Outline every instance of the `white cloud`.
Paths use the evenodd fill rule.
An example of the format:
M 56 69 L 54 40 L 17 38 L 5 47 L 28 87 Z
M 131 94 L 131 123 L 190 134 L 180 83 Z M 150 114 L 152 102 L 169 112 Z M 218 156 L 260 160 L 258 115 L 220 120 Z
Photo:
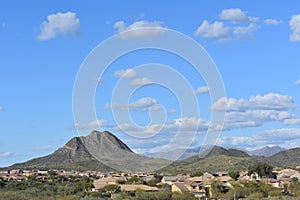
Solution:
M 278 25 L 284 22 L 280 21 L 282 20 L 270 19 L 265 19 L 264 22 L 265 24 L 270 25 Z
M 300 79 L 298 79 L 295 83 L 295 85 L 300 85 Z
M 155 105 L 158 104 L 158 100 L 148 97 L 144 97 L 146 98 L 142 98 L 137 101 L 130 103 L 130 107 L 133 108 L 139 108 L 150 107 Z
M 247 147 L 257 145 L 261 145 L 261 142 L 254 139 L 255 138 L 244 136 L 237 136 L 235 137 L 222 137 L 218 138 L 217 143 L 217 145 L 230 146 Z
M 98 129 L 103 126 L 108 124 L 108 121 L 104 119 L 100 119 L 100 120 L 93 121 L 86 124 L 75 124 L 74 127 L 71 128 L 74 129 L 74 128 L 78 130 L 85 130 Z
M 162 22 L 158 22 L 156 21 L 152 22 L 144 21 L 138 21 L 128 26 L 127 27 L 124 21 L 117 21 L 114 25 L 114 27 L 120 35 L 120 37 L 124 39 L 133 38 L 148 38 L 155 37 L 159 35 L 164 33 L 167 29 L 163 26 Z
M 158 100 L 150 97 L 145 97 L 133 102 L 132 102 L 126 105 L 123 105 L 115 103 L 109 104 L 108 102 L 105 106 L 104 109 L 109 109 L 126 110 L 134 110 L 145 111 L 151 108 L 151 107 L 155 107 L 152 109 L 157 110 L 155 106 L 158 106 L 159 104 Z
M 183 132 L 186 132 L 198 129 L 198 132 L 205 132 L 209 130 L 213 132 L 222 130 L 226 131 L 230 130 L 243 128 L 258 127 L 270 122 L 279 122 L 285 125 L 293 125 L 299 123 L 299 118 L 287 111 L 296 107 L 290 96 L 271 93 L 270 94 L 253 96 L 247 100 L 230 98 L 225 97 L 218 100 L 211 108 L 215 111 L 224 111 L 223 108 L 227 106 L 228 110 L 225 114 L 224 125 L 219 122 L 214 122 L 206 121 L 200 118 L 194 118 L 184 117 L 173 120 L 164 124 L 155 124 L 147 127 L 145 131 L 152 134 L 161 129 L 165 132 L 174 132 L 180 127 Z M 112 106 L 108 104 L 105 108 L 111 108 L 111 107 L 122 110 L 136 110 L 145 111 L 153 107 L 161 108 L 157 100 L 147 97 L 138 100 L 127 105 L 123 105 L 113 104 Z M 127 124 L 120 124 L 120 128 L 128 131 L 137 132 L 141 129 L 137 129 Z
M 175 109 L 171 109 L 167 112 L 172 113 L 176 113 L 178 111 Z
M 41 32 L 40 33 L 37 38 L 39 40 L 49 40 L 57 36 L 57 34 L 61 34 L 65 35 L 70 34 L 75 34 L 79 28 L 80 24 L 80 20 L 76 17 L 76 13 L 71 12 L 61 13 L 59 11 L 59 13 L 48 15 L 47 20 L 42 23 L 40 27 Z
M 131 68 L 127 69 L 122 69 L 120 70 L 115 72 L 114 75 L 115 77 L 124 78 L 135 78 L 137 76 L 137 72 L 133 69 L 129 69 Z
M 3 111 L 3 107 L 0 106 L 0 111 Z
M 219 99 L 211 106 L 211 108 L 212 110 L 222 112 L 226 111 L 230 112 L 235 111 L 239 111 L 243 110 L 243 108 L 247 105 L 246 100 L 242 99 L 236 100 L 238 99 L 233 98 L 223 97 Z
M 218 139 L 218 143 L 219 145 L 223 145 L 236 146 L 251 149 L 259 148 L 263 146 L 272 145 L 278 145 L 282 147 L 284 147 L 291 148 L 300 146 L 300 139 L 299 141 L 300 133 L 300 129 L 294 128 L 279 128 L 281 129 L 276 129 L 268 130 L 257 133 L 250 137 L 248 136 L 223 137 L 222 137 Z
M 137 78 L 132 81 L 131 84 L 135 86 L 140 86 L 153 84 L 153 81 L 150 79 L 146 77 L 142 77 L 144 78 Z
M 0 152 L 0 158 L 9 157 L 13 155 L 13 153 L 9 152 Z
M 210 24 L 207 20 L 204 20 L 200 26 L 197 29 L 194 34 L 196 35 L 194 36 L 199 36 L 205 38 L 209 38 L 216 39 L 220 42 L 225 41 L 230 39 L 230 28 L 226 26 L 223 22 L 215 21 L 215 22 Z
M 259 95 L 251 97 L 250 98 L 249 100 L 241 99 L 228 98 L 226 97 L 221 98 L 211 106 L 212 110 L 219 111 L 224 111 L 224 106 L 228 112 L 237 111 L 241 112 L 247 110 L 251 109 L 252 110 L 286 110 L 293 109 L 295 108 L 295 104 L 291 96 L 278 94 L 274 93 L 269 93 L 265 95 Z
M 259 21 L 259 18 L 257 17 L 251 17 L 247 16 L 245 12 L 238 8 L 233 8 L 231 9 L 226 9 L 221 12 L 220 17 L 223 20 L 229 20 L 236 24 L 237 23 L 242 23 L 255 22 Z
M 248 111 L 240 112 L 230 112 L 225 114 L 224 129 L 225 130 L 230 130 L 240 128 L 256 127 L 261 126 L 266 123 L 268 122 L 279 121 L 277 122 L 287 123 L 286 120 L 295 119 L 295 116 L 291 114 L 286 111 L 268 110 L 246 110 Z
M 183 118 L 179 118 L 175 119 L 170 123 L 166 125 L 167 128 L 171 130 L 176 130 L 179 128 L 183 129 L 185 131 L 195 130 L 195 128 L 199 130 L 197 131 L 205 131 L 208 129 L 209 125 L 209 123 L 204 120 L 200 118 L 190 117 L 181 117 Z
M 287 95 L 283 95 L 274 93 L 269 93 L 265 95 L 260 95 L 254 96 L 249 99 L 250 107 L 253 109 L 257 109 L 276 110 L 286 110 L 293 109 L 295 108 L 295 104 L 292 97 Z
M 238 26 L 234 27 L 233 33 L 238 37 L 241 38 L 253 39 L 254 38 L 253 33 L 258 27 L 258 26 L 252 23 L 247 26 Z
M 240 128 L 256 127 L 261 126 L 269 122 L 280 122 L 285 125 L 290 125 L 298 123 L 298 117 L 297 117 L 287 111 L 295 108 L 295 104 L 291 96 L 271 93 L 264 95 L 258 95 L 250 97 L 248 100 L 244 99 L 240 99 L 230 98 L 225 97 L 221 98 L 211 106 L 212 110 L 221 112 L 225 111 L 224 108 L 226 108 L 225 118 L 223 130 L 230 130 Z M 219 129 L 219 124 L 213 124 L 215 130 Z
M 209 124 L 209 123 L 204 120 L 200 118 L 190 117 L 184 117 L 180 118 L 177 118 L 168 122 L 164 124 L 152 124 L 148 126 L 147 126 L 143 129 L 143 133 L 152 135 L 162 131 L 162 133 L 169 134 L 178 133 L 176 132 L 180 129 L 181 133 L 187 135 L 185 134 L 193 133 L 195 130 L 197 133 L 208 130 Z M 129 132 L 136 133 L 134 132 L 140 133 L 142 129 L 138 128 L 126 123 L 122 123 L 124 124 L 118 124 L 115 128 L 115 129 L 119 129 L 124 131 L 126 132 L 131 131 Z
M 219 42 L 224 42 L 236 37 L 238 39 L 254 39 L 253 32 L 260 27 L 257 24 L 260 18 L 256 17 L 248 16 L 245 12 L 238 8 L 233 8 L 231 9 L 226 9 L 221 12 L 220 17 L 221 20 L 227 20 L 231 21 L 234 25 L 227 25 L 226 26 L 227 22 L 216 21 L 213 23 L 209 23 L 206 19 L 202 23 L 194 33 L 195 36 L 200 36 L 204 38 L 210 38 L 215 39 Z M 270 19 L 265 22 L 270 23 L 276 23 Z M 236 24 L 242 24 L 240 23 L 246 24 L 243 26 L 236 26 Z
M 289 119 L 290 118 L 286 119 L 283 121 L 283 124 L 288 125 L 300 125 L 300 118 L 291 118 Z
M 197 94 L 202 94 L 209 93 L 210 92 L 210 88 L 207 86 L 201 86 L 203 87 L 199 87 L 195 92 Z
M 290 34 L 290 41 L 295 42 L 300 42 L 300 14 L 292 16 L 289 22 L 290 27 L 292 31 L 292 34 Z
M 163 107 L 161 105 L 157 104 L 154 105 L 148 108 L 149 111 L 159 111 L 163 110 Z M 147 111 L 146 109 L 145 111 Z
M 279 129 L 274 129 L 261 132 L 254 135 L 255 138 L 269 140 L 267 139 L 275 141 L 276 140 L 280 140 L 285 139 L 283 140 L 294 139 L 299 139 L 300 135 L 300 129 L 294 128 L 283 128 Z

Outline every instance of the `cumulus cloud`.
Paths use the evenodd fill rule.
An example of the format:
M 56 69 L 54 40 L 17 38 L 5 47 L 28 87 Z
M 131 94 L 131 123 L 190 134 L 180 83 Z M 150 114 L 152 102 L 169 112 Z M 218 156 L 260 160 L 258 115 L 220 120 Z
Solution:
M 283 95 L 274 93 L 269 93 L 265 95 L 259 95 L 251 97 L 249 100 L 250 107 L 253 109 L 257 109 L 274 110 L 285 110 L 294 109 L 296 105 L 295 104 L 292 97 L 287 95 Z
M 230 28 L 223 23 L 224 22 L 215 21 L 214 23 L 210 23 L 206 20 L 204 20 L 194 33 L 195 36 L 199 36 L 205 38 L 217 39 L 219 42 L 225 41 L 230 39 Z
M 274 129 L 261 132 L 254 135 L 254 137 L 259 139 L 263 139 L 268 140 L 266 139 L 273 140 L 279 140 L 286 139 L 284 140 L 291 139 L 289 140 L 295 139 L 299 139 L 300 133 L 300 129 L 294 128 L 283 128 L 279 129 Z
M 171 130 L 176 130 L 179 128 L 181 128 L 185 130 L 186 131 L 194 130 L 196 127 L 198 131 L 205 131 L 207 130 L 209 126 L 209 122 L 206 121 L 200 118 L 190 117 L 183 117 L 181 118 L 174 119 L 171 123 L 167 124 L 167 128 Z
M 251 97 L 250 98 L 249 100 L 223 97 L 221 98 L 211 106 L 212 110 L 217 111 L 224 111 L 224 107 L 226 108 L 227 112 L 237 111 L 254 110 L 285 110 L 294 109 L 296 105 L 295 104 L 292 97 L 291 96 L 272 93 L 269 93 L 265 95 L 259 95 Z
M 283 122 L 283 124 L 288 125 L 299 125 L 300 123 L 300 118 L 287 118 L 289 119 L 285 119 Z
M 127 26 L 124 21 L 117 21 L 114 25 L 114 27 L 120 35 L 120 37 L 124 39 L 133 38 L 148 38 L 155 37 L 162 34 L 167 30 L 166 27 L 164 27 L 162 22 L 158 22 L 156 21 L 152 22 L 146 21 L 137 21 L 132 24 Z
M 151 108 L 151 107 L 158 106 L 159 104 L 158 100 L 150 97 L 145 97 L 130 103 L 126 105 L 114 103 L 111 104 L 107 103 L 104 108 L 105 109 L 109 109 L 126 110 L 134 110 L 145 111 Z M 156 109 L 154 108 L 153 108 L 154 110 Z
M 167 134 L 171 133 L 175 133 L 180 129 L 181 132 L 187 134 L 194 131 L 199 132 L 208 130 L 209 124 L 210 123 L 200 118 L 190 117 L 183 117 L 181 118 L 177 118 L 168 122 L 164 124 L 152 124 L 148 126 L 147 125 L 143 131 L 144 133 L 149 134 L 154 134 L 160 131 Z M 118 124 L 115 128 L 128 132 L 126 131 L 137 132 L 142 130 L 138 128 L 126 123 L 122 123 L 124 124 Z
M 225 118 L 223 130 L 230 130 L 234 129 L 243 128 L 256 127 L 264 125 L 266 123 L 276 121 L 283 123 L 287 123 L 286 120 L 289 120 L 297 118 L 296 117 L 286 111 L 268 110 L 248 110 L 244 112 L 230 112 L 225 114 Z
M 141 108 L 148 107 L 158 104 L 158 101 L 159 100 L 148 97 L 144 97 L 146 98 L 142 98 L 134 102 L 130 103 L 130 107 L 133 108 Z
M 9 152 L 0 152 L 0 158 L 2 158 L 9 157 L 13 155 L 13 153 Z
M 247 26 L 238 26 L 234 27 L 233 33 L 238 37 L 241 38 L 252 39 L 254 38 L 253 33 L 258 27 L 258 26 L 252 23 Z
M 176 113 L 178 111 L 175 109 L 171 109 L 167 112 L 172 113 Z
M 108 121 L 104 119 L 100 119 L 100 120 L 93 121 L 86 124 L 75 124 L 72 128 L 72 129 L 83 130 L 99 129 L 101 127 L 108 124 Z
M 270 122 L 279 122 L 285 125 L 294 125 L 300 123 L 299 117 L 295 116 L 287 111 L 295 108 L 295 104 L 290 96 L 271 93 L 270 94 L 253 96 L 247 100 L 243 99 L 226 98 L 222 98 L 212 105 L 212 110 L 217 111 L 223 111 L 224 106 L 227 106 L 227 112 L 225 113 L 224 124 L 220 121 L 210 122 L 212 121 L 206 121 L 200 118 L 194 118 L 184 117 L 173 120 L 164 124 L 154 124 L 146 128 L 146 132 L 151 134 L 163 128 L 165 132 L 173 132 L 179 128 L 185 132 L 197 129 L 199 133 L 209 131 L 213 132 L 222 130 L 227 131 L 235 129 L 258 127 Z M 109 104 L 105 105 L 107 109 L 134 110 L 144 111 L 148 110 L 152 107 L 158 110 L 162 109 L 157 100 L 149 97 L 145 97 L 135 102 L 131 102 L 129 105 Z M 128 131 L 137 132 L 141 129 L 137 129 L 128 124 L 120 124 L 118 128 Z
M 42 40 L 43 41 L 52 39 L 58 35 L 59 34 L 67 35 L 70 34 L 75 34 L 78 30 L 80 26 L 80 20 L 76 17 L 76 13 L 71 12 L 61 13 L 59 11 L 59 13 L 48 15 L 47 20 L 42 23 L 40 27 L 40 33 L 37 38 L 38 40 Z
M 137 72 L 133 69 L 129 69 L 131 68 L 127 69 L 122 69 L 120 70 L 115 72 L 114 75 L 115 77 L 124 78 L 135 78 L 137 76 Z
M 223 130 L 230 130 L 240 128 L 256 127 L 264 125 L 265 123 L 277 121 L 285 125 L 290 125 L 298 123 L 298 117 L 288 112 L 289 110 L 294 109 L 296 105 L 291 97 L 287 95 L 283 95 L 279 94 L 270 93 L 265 95 L 258 95 L 250 97 L 248 100 L 244 99 L 240 99 L 230 98 L 225 97 L 221 98 L 211 106 L 211 110 L 222 112 L 226 111 L 225 115 L 225 119 L 224 123 Z M 214 127 L 218 127 L 218 124 L 213 124 Z
M 227 9 L 223 10 L 219 16 L 220 20 L 225 20 L 225 22 L 217 21 L 210 23 L 205 19 L 195 32 L 194 31 L 195 36 L 200 36 L 204 38 L 210 38 L 215 39 L 220 42 L 227 41 L 233 38 L 242 39 L 250 39 L 254 38 L 253 32 L 260 27 L 256 24 L 260 19 L 257 17 L 247 16 L 246 12 L 245 12 L 238 8 Z M 274 20 L 268 19 L 265 23 L 277 23 Z M 228 25 L 227 21 L 231 21 L 234 25 Z M 237 26 L 237 24 L 246 24 L 242 26 Z
M 131 83 L 132 85 L 137 86 L 149 85 L 153 84 L 153 82 L 150 78 L 144 77 L 142 78 L 138 78 L 134 79 Z
M 195 92 L 197 94 L 204 94 L 209 93 L 210 89 L 208 86 L 201 86 L 203 87 L 199 87 Z
M 300 85 L 300 79 L 298 79 L 295 83 L 295 85 Z
M 163 110 L 163 107 L 161 105 L 157 104 L 155 105 L 154 105 L 148 108 L 150 109 L 147 110 L 152 111 L 159 111 Z M 146 109 L 145 111 L 147 111 Z
M 265 19 L 264 22 L 265 24 L 270 25 L 278 25 L 282 23 L 282 21 L 281 20 L 271 19 Z
M 280 128 L 278 129 L 267 130 L 260 132 L 259 132 L 250 137 L 249 136 L 245 136 L 227 137 L 225 136 L 218 139 L 218 144 L 221 145 L 237 146 L 241 147 L 241 146 L 252 149 L 268 145 L 278 145 L 284 147 L 290 148 L 294 147 L 298 147 L 300 144 L 299 135 L 300 137 L 300 129 L 294 128 Z
M 230 146 L 234 146 L 243 147 L 241 146 L 247 147 L 256 145 L 260 145 L 263 144 L 259 141 L 256 141 L 254 138 L 245 136 L 237 136 L 235 137 L 222 137 L 218 138 L 217 143 L 217 145 Z
M 300 42 L 300 14 L 292 16 L 289 22 L 290 28 L 292 32 L 290 35 L 290 41 L 295 42 Z
M 232 8 L 230 9 L 226 9 L 222 11 L 220 15 L 220 19 L 225 20 L 227 20 L 231 21 L 236 24 L 237 23 L 244 23 L 255 22 L 259 21 L 259 18 L 257 17 L 253 17 L 247 16 L 245 12 L 238 8 Z

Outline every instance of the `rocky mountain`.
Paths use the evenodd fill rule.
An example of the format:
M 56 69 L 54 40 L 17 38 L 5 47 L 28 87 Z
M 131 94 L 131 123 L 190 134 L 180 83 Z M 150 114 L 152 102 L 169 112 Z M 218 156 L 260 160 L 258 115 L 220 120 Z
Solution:
M 268 157 L 278 153 L 282 151 L 287 150 L 279 146 L 267 146 L 265 147 L 251 151 L 249 151 L 250 156 L 251 155 L 258 156 L 263 156 Z
M 52 169 L 65 169 L 88 170 L 110 171 L 113 170 L 129 172 L 145 171 L 153 171 L 166 166 L 171 162 L 163 159 L 157 159 L 139 155 L 134 153 L 129 147 L 114 135 L 107 131 L 102 132 L 94 131 L 87 136 L 75 137 L 73 138 L 60 148 L 53 153 L 47 156 L 34 159 L 26 162 L 13 165 L 8 168 L 29 169 L 27 168 Z

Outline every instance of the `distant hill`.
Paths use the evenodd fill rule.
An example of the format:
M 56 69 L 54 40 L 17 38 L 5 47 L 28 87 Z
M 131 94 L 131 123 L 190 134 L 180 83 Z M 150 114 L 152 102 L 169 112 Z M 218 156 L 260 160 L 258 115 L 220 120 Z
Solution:
M 287 150 L 279 146 L 267 146 L 265 147 L 251 151 L 249 151 L 249 154 L 252 155 L 259 156 L 263 156 L 268 157 L 278 153 L 282 151 Z
M 262 162 L 267 163 L 275 167 L 279 167 L 283 168 L 295 166 L 300 166 L 300 148 L 296 148 L 282 151 L 278 153 L 268 157 L 260 156 L 252 156 L 245 152 L 241 150 L 233 149 L 226 149 L 222 147 L 216 146 L 200 154 L 196 155 L 184 160 L 179 160 L 174 162 L 170 165 L 159 171 L 170 173 L 191 173 L 197 171 L 210 171 L 214 172 L 219 171 L 245 170 L 253 163 Z
M 172 160 L 172 161 L 177 160 L 182 160 L 186 159 L 195 155 L 197 155 L 213 147 L 210 145 L 202 145 L 204 146 L 193 147 L 195 148 L 180 149 L 176 149 L 172 151 L 162 152 L 149 153 L 149 152 L 144 153 L 145 156 L 148 156 L 156 158 L 162 158 Z
M 274 166 L 281 167 L 285 167 L 300 166 L 300 148 L 295 148 L 283 151 L 282 151 L 267 158 Z
M 174 162 L 169 166 L 161 170 L 162 172 L 175 173 L 191 173 L 197 171 L 221 171 L 238 170 L 247 169 L 250 164 L 260 160 L 260 158 L 253 158 L 249 155 L 246 152 L 234 149 L 226 149 L 218 146 L 214 146 L 214 147 L 200 154 L 196 155 L 184 160 L 179 160 Z
M 63 146 L 48 156 L 38 158 L 22 163 L 15 164 L 9 167 L 10 169 L 14 168 L 23 169 L 31 169 L 35 168 L 44 169 L 64 169 L 87 170 L 96 170 L 105 172 L 114 170 L 131 172 L 144 171 L 144 172 L 156 170 L 167 165 L 171 162 L 163 159 L 156 159 L 136 154 L 125 144 L 114 135 L 107 131 L 102 132 L 94 131 L 92 133 L 86 136 L 78 137 L 74 137 Z

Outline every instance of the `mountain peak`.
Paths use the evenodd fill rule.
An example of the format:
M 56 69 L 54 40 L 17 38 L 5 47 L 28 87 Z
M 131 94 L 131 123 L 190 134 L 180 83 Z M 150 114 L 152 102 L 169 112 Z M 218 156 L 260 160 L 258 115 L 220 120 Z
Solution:
M 69 149 L 79 150 L 84 148 L 85 150 L 84 145 L 80 137 L 74 137 L 65 144 L 65 147 Z
M 82 137 L 85 142 L 86 145 L 88 143 L 85 141 L 89 141 L 88 144 L 92 144 L 91 141 L 95 142 L 95 145 L 98 145 L 104 142 L 105 141 L 111 145 L 115 147 L 113 148 L 118 148 L 126 151 L 133 152 L 130 148 L 117 137 L 113 134 L 111 132 L 107 131 L 99 132 L 101 131 L 94 130 L 88 135 L 84 137 Z
M 282 151 L 287 150 L 279 146 L 273 145 L 268 145 L 259 149 L 254 150 L 249 153 L 252 155 L 259 156 L 263 156 L 268 157 L 278 153 Z

